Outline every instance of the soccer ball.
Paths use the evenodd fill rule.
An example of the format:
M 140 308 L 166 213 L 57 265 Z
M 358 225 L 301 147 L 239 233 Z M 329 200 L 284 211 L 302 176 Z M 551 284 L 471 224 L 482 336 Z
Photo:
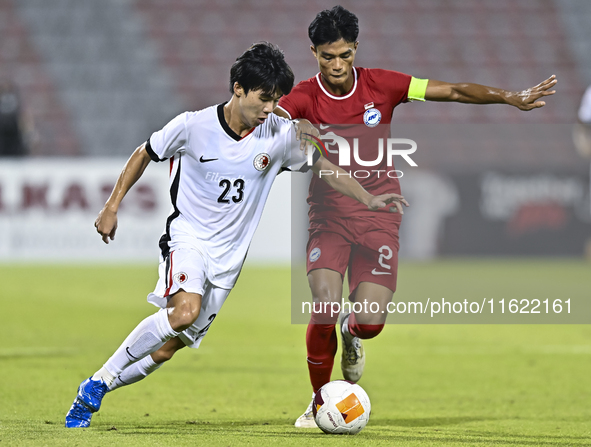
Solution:
M 371 410 L 371 406 L 369 398 L 366 392 L 357 384 L 343 380 L 338 380 L 327 383 L 319 389 L 314 398 L 313 405 L 313 412 L 316 423 L 321 430 L 329 434 L 355 434 L 361 431 L 368 423 Z

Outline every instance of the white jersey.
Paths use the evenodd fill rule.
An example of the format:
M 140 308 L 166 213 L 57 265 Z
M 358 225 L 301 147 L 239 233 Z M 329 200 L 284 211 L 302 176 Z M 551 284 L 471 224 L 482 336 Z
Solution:
M 231 289 L 236 282 L 274 180 L 282 170 L 303 171 L 308 168 L 306 155 L 300 150 L 292 123 L 271 113 L 266 120 L 241 139 L 227 124 L 223 112 L 224 103 L 195 112 L 186 112 L 176 117 L 161 130 L 152 134 L 146 145 L 147 151 L 154 162 L 170 159 L 170 191 L 172 207 L 160 245 L 162 257 L 166 258 L 169 253 L 180 247 L 196 249 L 205 259 L 207 264 L 207 275 L 210 282 L 218 287 Z

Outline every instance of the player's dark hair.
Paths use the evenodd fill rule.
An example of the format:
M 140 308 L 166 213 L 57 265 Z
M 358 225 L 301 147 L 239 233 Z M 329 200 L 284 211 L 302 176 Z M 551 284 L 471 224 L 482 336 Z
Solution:
M 329 10 L 324 10 L 317 14 L 308 29 L 308 35 L 314 47 L 325 44 L 335 42 L 341 39 L 349 43 L 356 42 L 359 32 L 358 19 L 356 15 L 339 5 L 338 5 Z
M 240 56 L 236 60 L 232 66 L 230 72 L 230 92 L 234 94 L 234 83 L 238 83 L 244 90 L 246 95 L 251 90 L 262 90 L 264 94 L 272 95 L 278 91 L 283 95 L 287 95 L 293 87 L 294 81 L 294 75 L 292 70 L 286 62 L 284 58 L 284 54 L 277 46 L 267 42 L 259 42 L 254 44 Z

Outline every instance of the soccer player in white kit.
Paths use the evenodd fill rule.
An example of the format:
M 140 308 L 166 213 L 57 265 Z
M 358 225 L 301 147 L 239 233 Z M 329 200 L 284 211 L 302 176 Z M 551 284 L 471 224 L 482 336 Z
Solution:
M 230 76 L 231 101 L 194 112 L 186 112 L 176 117 L 136 150 L 127 162 L 108 200 L 94 224 L 105 243 L 115 238 L 118 206 L 126 193 L 141 176 L 150 161 L 170 161 L 170 193 L 172 208 L 160 241 L 161 257 L 158 284 L 147 300 L 162 309 L 140 322 L 100 370 L 80 384 L 75 400 L 66 417 L 66 427 L 88 427 L 93 413 L 99 410 L 103 397 L 107 392 L 143 379 L 185 346 L 197 348 L 220 310 L 239 275 L 273 181 L 282 170 L 305 171 L 310 163 L 312 171 L 343 171 L 315 152 L 308 157 L 296 140 L 296 130 L 291 122 L 272 113 L 280 97 L 293 87 L 294 77 L 280 50 L 272 44 L 258 42 L 241 55 L 232 66 Z M 403 197 L 396 194 L 371 195 L 353 178 L 343 175 L 323 175 L 323 179 L 338 191 L 363 203 L 373 210 L 389 205 L 392 212 L 402 212 Z

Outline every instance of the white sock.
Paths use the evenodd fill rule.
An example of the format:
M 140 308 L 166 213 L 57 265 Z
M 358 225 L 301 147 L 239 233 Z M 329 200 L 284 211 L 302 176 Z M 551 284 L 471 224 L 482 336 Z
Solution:
M 156 370 L 164 363 L 159 364 L 155 363 L 150 355 L 147 355 L 146 357 L 124 369 L 109 385 L 109 390 L 112 391 L 123 386 L 135 383 L 143 379 Z
M 111 357 L 103 366 L 114 376 L 119 376 L 124 369 L 162 347 L 168 340 L 179 335 L 179 333 L 173 330 L 169 322 L 167 309 L 161 309 L 156 313 L 146 318 L 135 328 Z
M 108 385 L 109 387 L 115 378 L 115 376 L 108 371 L 105 367 L 103 367 L 95 373 L 92 377 L 91 379 L 95 381 L 97 380 L 101 380 Z

